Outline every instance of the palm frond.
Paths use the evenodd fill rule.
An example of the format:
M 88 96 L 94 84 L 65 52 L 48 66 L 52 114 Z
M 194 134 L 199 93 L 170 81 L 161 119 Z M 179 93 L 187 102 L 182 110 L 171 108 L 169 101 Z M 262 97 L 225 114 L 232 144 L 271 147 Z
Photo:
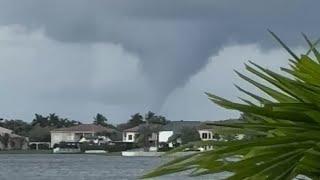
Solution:
M 319 41 L 313 43 L 307 36 L 303 34 L 304 37 L 311 49 L 306 54 L 299 57 L 280 40 L 280 38 L 270 31 L 271 35 L 285 48 L 295 60 L 291 60 L 290 68 L 282 68 L 283 74 L 276 73 L 252 62 L 245 64 L 246 70 L 257 78 L 264 81 L 259 82 L 240 73 L 236 72 L 238 76 L 259 89 L 272 99 L 264 98 L 237 86 L 237 89 L 260 103 L 260 105 L 256 105 L 247 99 L 240 99 L 245 103 L 237 103 L 215 95 L 210 93 L 206 93 L 209 99 L 216 104 L 225 108 L 240 111 L 246 115 L 244 123 L 226 124 L 216 124 L 212 123 L 212 125 L 241 129 L 247 132 L 253 132 L 260 135 L 258 138 L 226 142 L 211 142 L 215 148 L 213 150 L 194 154 L 189 156 L 183 157 L 164 165 L 143 177 L 152 177 L 192 169 L 194 170 L 191 175 L 199 175 L 229 171 L 233 173 L 228 179 L 292 179 L 299 175 L 304 175 L 318 180 L 320 176 L 320 75 L 320 56 L 316 46 Z M 312 51 L 316 59 L 312 59 L 308 54 Z M 173 152 L 181 151 L 185 146 L 175 150 Z M 198 141 L 198 144 L 187 144 L 190 146 L 201 145 Z M 236 156 L 236 160 L 229 160 Z

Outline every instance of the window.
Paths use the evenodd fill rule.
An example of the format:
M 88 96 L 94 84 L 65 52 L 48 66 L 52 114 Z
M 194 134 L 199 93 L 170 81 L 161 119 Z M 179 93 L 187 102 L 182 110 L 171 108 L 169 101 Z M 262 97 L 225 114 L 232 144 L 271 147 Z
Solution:
M 132 140 L 133 139 L 133 135 L 128 135 L 128 140 Z
M 207 139 L 208 138 L 208 134 L 206 133 L 202 133 L 202 139 Z
M 211 133 L 208 134 L 208 139 L 211 139 Z

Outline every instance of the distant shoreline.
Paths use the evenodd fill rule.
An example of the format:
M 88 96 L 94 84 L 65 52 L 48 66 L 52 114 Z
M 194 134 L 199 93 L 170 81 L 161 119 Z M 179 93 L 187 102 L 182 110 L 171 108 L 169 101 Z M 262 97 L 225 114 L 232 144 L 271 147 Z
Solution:
M 3 151 L 0 151 L 0 155 L 3 154 L 55 154 L 51 152 L 53 151 L 51 150 L 7 150 Z M 112 153 L 98 154 L 91 154 L 81 153 L 77 153 L 76 154 L 91 155 L 95 155 L 112 156 L 121 156 L 121 152 L 110 152 Z M 72 153 L 74 154 L 76 153 L 74 153 Z
M 52 154 L 52 150 L 2 150 L 1 152 L 0 150 L 0 154 Z

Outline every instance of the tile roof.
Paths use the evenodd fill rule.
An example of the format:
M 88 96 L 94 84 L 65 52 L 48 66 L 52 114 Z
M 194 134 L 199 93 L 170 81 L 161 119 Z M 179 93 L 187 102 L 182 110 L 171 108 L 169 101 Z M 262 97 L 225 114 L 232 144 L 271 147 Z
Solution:
M 6 134 L 4 133 L 11 134 L 12 134 L 13 131 L 12 130 L 1 127 L 0 128 L 0 134 Z
M 225 120 L 213 121 L 208 121 L 202 122 L 200 126 L 197 128 L 200 130 L 216 129 L 227 128 L 225 127 L 220 126 L 216 125 L 213 124 L 228 124 L 241 123 L 242 121 L 238 119 L 229 119 Z
M 226 125 L 230 124 L 234 124 L 243 122 L 242 120 L 236 119 L 227 119 L 229 120 L 215 121 L 207 121 L 202 123 L 198 128 L 198 130 L 209 130 L 215 133 L 223 135 L 237 134 L 241 134 L 245 133 L 245 131 L 244 129 L 229 127 L 222 126 L 220 125 L 226 124 Z
M 128 129 L 122 130 L 125 132 L 138 132 L 140 127 L 139 125 Z
M 162 127 L 161 130 L 162 131 L 174 131 L 176 133 L 180 133 L 183 128 L 188 127 L 192 127 L 190 128 L 194 127 L 196 128 L 201 125 L 201 122 L 199 121 L 172 121 Z
M 155 131 L 157 131 L 164 125 L 156 124 L 149 124 L 143 123 L 145 124 L 141 124 L 137 126 L 127 129 L 124 130 L 124 132 L 140 132 L 138 131 L 143 130 L 143 128 L 149 127 Z
M 73 127 L 61 128 L 52 130 L 52 132 L 70 132 L 74 131 L 81 132 L 103 132 L 105 131 L 110 132 L 114 132 L 115 130 L 110 128 L 104 127 L 100 125 L 90 124 L 79 124 L 81 125 L 71 126 Z
M 0 135 L 9 134 L 11 138 L 12 137 L 22 137 L 22 136 L 15 134 L 14 134 L 12 130 L 1 127 L 0 128 Z

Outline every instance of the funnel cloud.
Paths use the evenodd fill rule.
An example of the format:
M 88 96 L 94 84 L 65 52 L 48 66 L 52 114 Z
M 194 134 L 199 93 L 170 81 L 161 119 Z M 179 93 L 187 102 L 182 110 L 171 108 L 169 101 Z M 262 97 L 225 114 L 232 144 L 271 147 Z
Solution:
M 253 47 L 252 51 L 259 49 L 259 53 L 265 55 L 280 48 L 267 32 L 267 28 L 273 30 L 293 48 L 299 48 L 304 44 L 299 32 L 305 32 L 312 38 L 319 37 L 319 28 L 317 14 L 320 2 L 309 0 L 304 1 L 292 0 L 258 2 L 253 0 L 234 1 L 228 0 L 221 1 L 207 0 L 198 1 L 188 0 L 134 0 L 108 0 L 104 1 L 92 0 L 47 1 L 39 0 L 22 1 L 14 0 L 0 0 L 0 106 L 1 110 L 0 115 L 4 118 L 18 118 L 30 121 L 35 113 L 47 113 L 54 112 L 70 118 L 82 121 L 91 121 L 94 114 L 99 112 L 104 114 L 114 123 L 126 121 L 131 114 L 151 110 L 166 115 L 173 120 L 187 119 L 198 120 L 226 118 L 232 115 L 227 112 L 219 112 L 218 116 L 200 110 L 191 115 L 182 114 L 194 101 L 194 107 L 199 108 L 207 103 L 206 97 L 202 96 L 188 104 L 174 103 L 186 100 L 183 96 L 178 99 L 173 94 L 183 94 L 189 86 L 203 86 L 208 81 L 200 79 L 193 85 L 192 81 L 210 67 L 214 72 L 209 76 L 220 76 L 215 69 L 214 58 L 226 49 Z M 221 80 L 214 85 L 222 89 L 235 82 Z M 279 64 L 276 56 L 267 63 L 274 68 Z M 200 91 L 216 90 L 209 87 Z M 233 96 L 229 92 L 221 96 Z M 234 59 L 238 59 L 237 54 L 232 54 Z M 216 106 L 210 105 L 215 112 Z M 221 73 L 232 74 L 231 71 Z

